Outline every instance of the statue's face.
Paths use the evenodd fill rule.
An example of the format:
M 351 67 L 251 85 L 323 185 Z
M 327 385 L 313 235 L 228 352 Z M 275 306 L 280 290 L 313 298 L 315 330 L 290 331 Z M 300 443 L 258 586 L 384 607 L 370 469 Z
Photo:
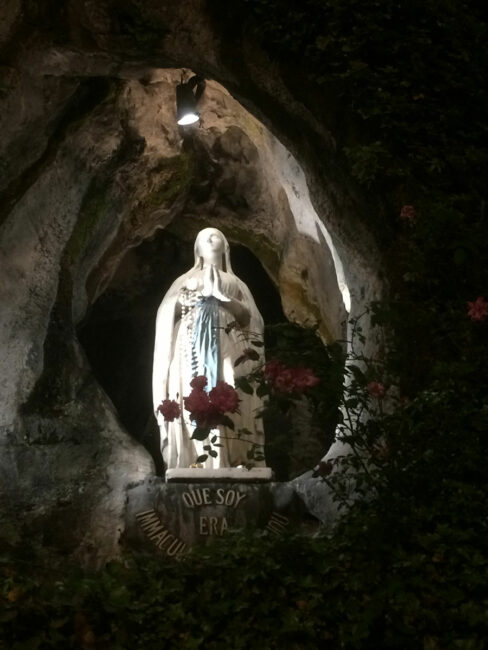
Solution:
M 215 229 L 208 228 L 200 233 L 198 243 L 198 252 L 204 260 L 213 259 L 218 255 L 223 255 L 225 247 L 224 241 L 220 232 Z

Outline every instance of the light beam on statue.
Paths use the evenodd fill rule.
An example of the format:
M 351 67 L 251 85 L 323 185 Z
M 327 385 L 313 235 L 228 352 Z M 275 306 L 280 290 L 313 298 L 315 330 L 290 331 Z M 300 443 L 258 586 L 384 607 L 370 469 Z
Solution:
M 163 458 L 168 469 L 189 467 L 208 450 L 209 440 L 200 441 L 191 438 L 196 426 L 184 406 L 183 399 L 191 391 L 190 383 L 195 376 L 204 376 L 208 380 L 205 388 L 209 393 L 220 380 L 234 387 L 236 377 L 250 373 L 263 359 L 262 347 L 257 349 L 260 359 L 246 361 L 235 367 L 234 363 L 249 346 L 248 337 L 263 340 L 263 321 L 248 287 L 233 273 L 230 261 L 229 245 L 223 233 L 214 228 L 206 228 L 197 235 L 194 248 L 195 264 L 190 270 L 175 280 L 162 301 L 157 313 L 153 370 L 153 393 L 154 411 L 160 427 Z M 208 456 L 202 466 L 209 469 L 244 466 L 265 467 L 262 454 L 264 439 L 261 420 L 255 417 L 262 405 L 261 398 L 240 392 L 239 412 L 231 414 L 235 429 L 221 425 L 210 436 L 218 435 L 217 457 Z M 180 405 L 180 416 L 171 421 L 166 421 L 157 408 L 164 399 L 176 400 Z M 250 460 L 248 454 L 252 447 L 261 449 L 258 459 Z M 238 432 L 245 430 L 244 434 L 238 439 Z

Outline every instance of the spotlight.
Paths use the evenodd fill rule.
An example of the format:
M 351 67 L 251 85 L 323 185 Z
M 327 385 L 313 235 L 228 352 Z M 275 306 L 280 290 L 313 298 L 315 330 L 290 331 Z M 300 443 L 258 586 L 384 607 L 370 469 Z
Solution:
M 199 114 L 197 110 L 197 105 L 202 95 L 205 88 L 205 80 L 197 75 L 195 75 L 186 82 L 180 84 L 176 87 L 177 123 L 183 126 L 193 124 L 199 120 Z

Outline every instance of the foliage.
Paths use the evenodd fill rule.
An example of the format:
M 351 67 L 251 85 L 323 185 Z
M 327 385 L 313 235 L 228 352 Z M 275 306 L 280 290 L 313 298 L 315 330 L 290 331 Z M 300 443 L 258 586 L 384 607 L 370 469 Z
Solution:
M 277 359 L 290 368 L 310 368 L 320 381 L 315 385 L 307 388 L 305 393 L 284 392 L 274 389 L 265 376 L 258 377 L 257 390 L 268 398 L 262 411 L 266 434 L 266 457 L 280 480 L 289 478 L 292 461 L 294 440 L 299 430 L 305 426 L 310 436 L 317 438 L 322 449 L 328 448 L 332 442 L 339 415 L 339 408 L 342 392 L 342 380 L 344 368 L 345 356 L 343 347 L 338 342 L 328 346 L 323 345 L 315 328 L 303 328 L 288 322 L 268 326 L 265 333 L 266 357 L 271 360 Z M 298 419 L 297 412 L 306 412 L 306 417 Z
M 327 448 L 332 441 L 339 416 L 339 406 L 342 390 L 342 380 L 345 358 L 343 347 L 338 343 L 327 346 L 323 345 L 318 335 L 318 327 L 304 328 L 289 322 L 266 326 L 265 337 L 267 363 L 257 363 L 251 373 L 235 378 L 238 389 L 248 394 L 256 393 L 263 401 L 263 406 L 257 416 L 264 421 L 266 435 L 265 456 L 279 478 L 289 478 L 288 471 L 292 453 L 293 439 L 296 435 L 298 426 L 306 428 L 310 435 L 316 435 L 323 448 Z M 247 340 L 249 346 L 235 363 L 236 367 L 248 359 L 259 361 L 260 355 L 254 348 L 261 348 L 265 342 L 251 335 Z M 298 408 L 306 413 L 299 424 L 295 421 Z M 250 456 L 262 452 L 258 450 L 251 450 Z
M 234 32 L 241 26 L 240 34 L 254 37 L 269 54 L 289 71 L 299 67 L 301 80 L 322 89 L 320 116 L 325 117 L 338 139 L 339 147 L 347 146 L 352 160 L 357 147 L 358 179 L 364 183 L 386 175 L 421 182 L 428 176 L 461 172 L 461 181 L 479 178 L 479 168 L 487 164 L 486 150 L 479 146 L 480 131 L 486 123 L 487 99 L 485 89 L 486 50 L 483 46 L 487 33 L 486 13 L 482 4 L 475 1 L 451 1 L 440 6 L 437 1 L 377 0 L 365 3 L 353 0 L 242 0 L 233 4 Z M 219 13 L 221 21 L 226 19 L 225 5 L 215 0 L 208 3 Z M 381 163 L 364 179 L 371 155 L 380 157 Z M 315 98 L 306 85 L 303 90 L 304 101 L 312 103 Z M 235 13 L 241 11 L 242 22 L 235 21 Z
M 485 614 L 488 598 L 485 542 L 487 530 L 486 469 L 488 420 L 487 321 L 472 319 L 474 302 L 482 316 L 488 289 L 488 258 L 486 240 L 488 97 L 486 86 L 487 49 L 482 46 L 488 32 L 486 7 L 475 0 L 439 2 L 331 0 L 242 0 L 232 4 L 235 38 L 255 39 L 277 66 L 292 92 L 330 131 L 337 149 L 329 155 L 359 188 L 360 208 L 382 250 L 391 291 L 386 301 L 373 306 L 365 318 L 385 329 L 388 338 L 385 358 L 373 361 L 361 358 L 348 359 L 348 387 L 342 399 L 342 435 L 353 453 L 320 470 L 346 515 L 332 537 L 335 544 L 343 544 L 345 561 L 358 568 L 357 599 L 366 616 L 349 612 L 351 637 L 342 647 L 483 648 L 487 637 Z M 385 397 L 371 395 L 366 387 L 373 381 L 386 387 Z M 226 22 L 226 7 L 217 0 L 209 0 L 210 7 L 218 7 L 220 21 Z M 352 583 L 351 573 L 344 577 L 339 598 L 343 600 Z M 366 622 L 367 611 L 384 612 Z
M 398 527 L 391 527 L 392 517 L 383 518 L 365 502 L 332 536 L 315 539 L 284 537 L 278 540 L 263 535 L 251 537 L 234 535 L 177 563 L 154 556 L 137 556 L 109 564 L 98 574 L 88 574 L 72 568 L 33 570 L 32 562 L 2 558 L 2 623 L 0 645 L 13 650 L 28 648 L 101 648 L 149 650 L 159 648 L 282 648 L 286 649 L 327 648 L 482 648 L 487 631 L 486 608 L 487 558 L 480 550 L 480 542 L 486 538 L 486 519 L 476 519 L 463 526 L 480 504 L 480 495 L 475 491 L 459 496 L 459 504 L 466 508 L 466 517 L 454 524 L 441 513 L 427 526 L 418 526 L 426 512 L 421 510 Z
M 334 142 L 333 151 L 315 135 L 307 145 L 317 148 L 317 158 L 330 158 L 332 166 L 343 171 L 362 188 L 363 204 L 357 206 L 384 248 L 395 247 L 401 225 L 397 217 L 403 203 L 422 205 L 422 217 L 442 237 L 441 221 L 448 219 L 447 211 L 461 208 L 467 225 L 484 218 L 487 193 L 485 179 L 488 172 L 487 135 L 488 95 L 486 88 L 487 49 L 483 46 L 488 34 L 488 23 L 484 4 L 473 0 L 455 0 L 440 4 L 435 0 L 377 0 L 366 2 L 355 0 L 238 0 L 230 5 L 220 0 L 207 0 L 216 25 L 233 34 L 235 43 L 244 38 L 256 41 L 275 65 L 293 94 L 329 130 Z M 435 237 L 427 244 L 430 250 L 439 248 Z

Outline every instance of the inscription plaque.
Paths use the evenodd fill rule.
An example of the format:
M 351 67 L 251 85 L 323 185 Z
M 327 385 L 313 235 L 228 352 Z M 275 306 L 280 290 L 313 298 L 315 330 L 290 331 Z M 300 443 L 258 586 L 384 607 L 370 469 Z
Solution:
M 124 542 L 131 547 L 151 549 L 177 559 L 182 557 L 194 544 L 205 544 L 230 532 L 240 529 L 263 529 L 275 536 L 282 535 L 288 530 L 302 527 L 305 519 L 309 530 L 311 517 L 291 485 L 286 483 L 244 484 L 197 484 L 165 483 L 163 479 L 155 477 L 129 489 Z

